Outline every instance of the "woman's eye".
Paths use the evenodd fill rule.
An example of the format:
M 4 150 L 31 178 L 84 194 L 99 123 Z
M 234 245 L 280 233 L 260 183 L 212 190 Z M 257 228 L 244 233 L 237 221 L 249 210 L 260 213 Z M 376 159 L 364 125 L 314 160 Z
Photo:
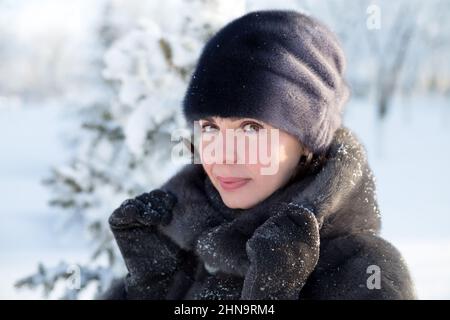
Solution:
M 259 124 L 255 123 L 248 123 L 243 126 L 243 128 L 244 132 L 249 133 L 255 133 L 259 131 L 262 127 Z
M 213 132 L 217 131 L 217 128 L 214 126 L 210 124 L 205 124 L 203 125 L 202 126 L 202 132 L 207 133 Z

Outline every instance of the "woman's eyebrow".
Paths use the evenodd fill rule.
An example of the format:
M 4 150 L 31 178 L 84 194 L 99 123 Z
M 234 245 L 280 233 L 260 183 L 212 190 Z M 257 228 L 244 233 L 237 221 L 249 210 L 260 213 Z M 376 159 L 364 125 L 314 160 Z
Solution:
M 201 120 L 203 120 L 208 121 L 214 123 L 215 123 L 215 120 L 211 117 L 206 117 Z
M 241 121 L 241 122 L 248 121 L 252 121 L 256 123 L 260 123 L 260 122 L 251 118 L 233 117 L 228 117 L 232 122 L 236 122 Z M 216 124 L 216 121 L 212 118 L 214 117 L 206 117 L 201 119 L 202 120 L 210 122 Z
M 239 120 L 239 119 L 243 122 L 253 122 L 262 126 L 264 126 L 264 123 L 261 122 L 252 118 L 235 118 Z
M 232 122 L 236 122 L 241 121 L 239 122 L 251 121 L 256 123 L 260 123 L 259 121 L 252 118 L 235 117 L 229 117 L 229 118 Z

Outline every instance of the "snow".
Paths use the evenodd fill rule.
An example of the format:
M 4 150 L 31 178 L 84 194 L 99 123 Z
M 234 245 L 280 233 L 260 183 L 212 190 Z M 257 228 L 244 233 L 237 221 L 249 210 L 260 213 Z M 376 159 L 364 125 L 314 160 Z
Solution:
M 447 165 L 450 161 L 450 121 L 449 98 L 442 96 L 423 96 L 410 99 L 397 99 L 385 122 L 380 125 L 376 120 L 374 107 L 367 102 L 353 99 L 348 106 L 345 116 L 345 124 L 355 131 L 366 147 L 370 164 L 375 174 L 378 199 L 382 218 L 382 235 L 400 250 L 412 272 L 419 298 L 424 299 L 450 299 L 450 275 L 446 267 L 450 261 L 450 198 L 448 194 L 448 181 L 450 181 L 450 170 Z
M 38 262 L 55 264 L 64 259 L 76 263 L 86 260 L 88 244 L 80 241 L 83 230 L 74 224 L 73 228 L 67 228 L 61 224 L 60 213 L 52 210 L 48 207 L 49 190 L 42 185 L 41 181 L 48 173 L 49 167 L 55 163 L 62 162 L 67 155 L 67 151 L 63 146 L 61 138 L 64 131 L 72 128 L 70 123 L 64 122 L 61 118 L 61 108 L 57 104 L 32 108 L 0 108 L 0 126 L 1 130 L 0 141 L 1 150 L 0 167 L 0 191 L 2 202 L 0 230 L 0 299 L 32 299 L 41 298 L 40 291 L 16 290 L 12 287 L 18 279 L 36 271 Z

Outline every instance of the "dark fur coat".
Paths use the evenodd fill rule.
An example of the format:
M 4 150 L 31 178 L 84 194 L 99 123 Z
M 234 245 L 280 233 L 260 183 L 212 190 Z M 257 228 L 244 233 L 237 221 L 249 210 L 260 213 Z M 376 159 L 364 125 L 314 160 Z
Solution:
M 380 224 L 380 215 L 376 199 L 374 178 L 367 162 L 365 150 L 353 134 L 345 127 L 336 132 L 324 165 L 317 172 L 292 182 L 275 192 L 269 197 L 250 209 L 229 209 L 225 204 L 200 165 L 187 165 L 160 188 L 174 193 L 178 200 L 173 210 L 170 223 L 158 226 L 156 232 L 171 244 L 160 249 L 155 243 L 144 250 L 154 250 L 157 260 L 144 270 L 149 276 L 144 284 L 128 289 L 126 281 L 117 281 L 102 298 L 109 299 L 415 299 L 414 288 L 406 265 L 397 249 L 379 236 Z M 133 247 L 133 238 L 127 240 Z

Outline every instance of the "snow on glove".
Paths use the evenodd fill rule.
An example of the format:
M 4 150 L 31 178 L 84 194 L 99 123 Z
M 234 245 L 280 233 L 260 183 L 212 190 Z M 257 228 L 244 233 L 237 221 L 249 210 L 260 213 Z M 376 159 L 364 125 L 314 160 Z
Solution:
M 172 208 L 177 200 L 174 195 L 159 189 L 157 189 L 132 199 L 125 200 L 112 214 L 109 219 L 109 224 L 123 257 L 129 273 L 124 280 L 128 299 L 164 299 L 171 281 L 171 276 L 178 269 L 180 248 L 166 236 L 160 233 L 157 228 L 157 224 L 166 224 L 170 221 Z
M 144 225 L 148 226 L 161 224 L 165 225 L 169 223 L 171 219 L 172 209 L 177 200 L 174 194 L 158 189 L 156 189 L 148 193 L 144 193 L 133 199 L 128 199 L 123 202 L 118 209 L 116 209 L 110 217 L 109 221 L 111 228 L 118 229 Z
M 318 223 L 313 213 L 306 208 L 293 204 L 282 203 L 277 209 L 279 213 L 269 218 L 259 227 L 255 231 L 252 237 L 247 241 L 246 246 L 250 266 L 245 277 L 241 296 L 241 300 L 254 299 L 277 299 L 281 300 L 298 299 L 300 291 L 316 265 L 319 257 L 319 250 L 320 240 Z

